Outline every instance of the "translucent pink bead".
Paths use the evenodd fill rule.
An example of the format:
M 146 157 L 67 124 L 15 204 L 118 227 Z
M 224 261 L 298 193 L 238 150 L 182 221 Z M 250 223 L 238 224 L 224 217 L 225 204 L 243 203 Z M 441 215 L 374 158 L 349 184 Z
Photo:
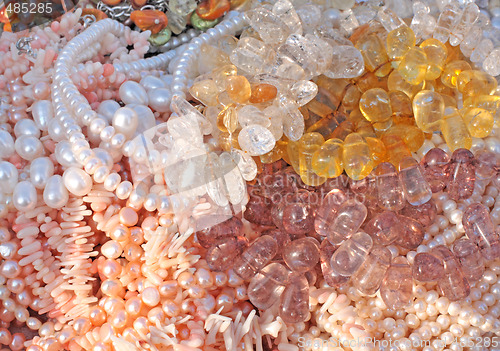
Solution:
M 475 180 L 475 173 L 474 156 L 469 150 L 463 149 L 458 149 L 453 152 L 448 169 L 449 179 L 446 189 L 446 191 L 449 195 L 451 199 L 455 200 L 466 199 L 473 195 Z
M 444 270 L 445 272 L 444 277 L 438 280 L 438 286 L 444 296 L 445 296 L 452 301 L 456 301 L 464 298 L 468 296 L 470 292 L 470 286 L 461 269 L 459 261 L 447 247 L 443 245 L 432 248 L 431 252 L 442 260 L 444 264 Z
M 424 228 L 427 227 L 433 223 L 436 217 L 437 213 L 437 208 L 433 198 L 424 204 L 418 206 L 414 206 L 407 203 L 405 207 L 400 212 L 401 215 L 411 218 L 418 221 Z
M 360 266 L 364 261 L 369 253 L 373 245 L 373 241 L 369 235 L 363 232 L 357 232 L 350 238 L 343 242 L 340 246 L 334 253 L 331 259 L 331 266 L 333 270 L 339 274 L 346 276 L 351 276 Z
M 314 194 L 306 190 L 301 189 L 290 199 L 291 201 L 287 203 L 283 209 L 282 221 L 284 230 L 291 234 L 295 234 L 302 235 L 311 232 L 314 228 Z
M 411 218 L 400 215 L 398 219 L 397 229 L 399 233 L 395 243 L 400 246 L 407 249 L 412 250 L 416 249 L 422 242 L 425 234 L 423 226 L 417 221 Z
M 233 216 L 233 217 L 223 222 L 208 228 L 196 232 L 196 236 L 199 243 L 202 247 L 206 248 L 210 248 L 217 240 L 228 237 L 234 237 L 238 236 L 241 232 L 243 225 L 240 219 Z
M 338 210 L 336 217 L 330 224 L 327 234 L 327 239 L 334 245 L 340 244 L 358 231 L 366 218 L 367 214 L 367 209 L 364 204 L 354 199 L 350 199 L 343 203 Z
M 399 176 L 403 187 L 406 200 L 411 204 L 415 206 L 423 204 L 430 200 L 432 196 L 432 192 L 428 183 L 424 177 L 422 169 L 416 160 L 412 157 L 406 157 L 400 162 L 399 169 Z
M 482 150 L 475 154 L 475 161 L 476 159 L 475 168 L 475 174 L 478 179 L 491 179 L 496 173 L 499 168 L 500 164 L 499 163 L 499 159 L 498 155 L 490 151 L 486 150 Z
M 446 152 L 439 148 L 433 148 L 427 152 L 425 156 L 422 158 L 420 163 L 424 171 L 424 176 L 430 186 L 432 192 L 435 193 L 440 191 L 444 189 L 448 181 L 449 176 L 448 171 L 448 166 L 450 159 L 449 155 Z
M 319 250 L 319 243 L 313 238 L 309 237 L 305 237 L 293 241 L 284 248 L 283 255 L 284 261 L 291 270 L 299 273 L 303 273 L 313 268 L 318 262 L 320 257 Z
M 405 203 L 402 186 L 395 167 L 391 163 L 383 162 L 378 165 L 374 172 L 376 176 L 376 182 L 378 193 L 378 204 L 381 209 L 392 211 L 397 211 L 403 208 Z
M 469 205 L 465 211 L 462 218 L 462 222 L 464 227 L 465 233 L 469 239 L 478 245 L 482 255 L 488 260 L 492 260 L 496 258 L 500 257 L 500 236 L 495 231 L 495 227 L 491 219 L 489 211 L 487 207 L 479 203 Z
M 234 272 L 244 280 L 249 280 L 261 269 L 273 259 L 276 254 L 278 247 L 276 240 L 270 236 L 264 235 L 257 239 L 247 248 L 243 252 L 234 262 L 233 267 Z
M 413 267 L 413 278 L 418 281 L 423 282 L 433 282 L 444 277 L 444 269 L 442 260 L 434 255 L 426 252 L 422 252 L 417 254 L 414 258 Z
M 338 210 L 343 203 L 347 200 L 347 196 L 344 191 L 337 189 L 332 189 L 323 199 L 321 205 L 316 212 L 315 220 L 314 224 L 316 233 L 322 236 L 327 236 L 331 223 L 337 215 Z
M 453 245 L 452 250 L 454 254 L 458 259 L 462 267 L 462 270 L 464 275 L 470 283 L 476 282 L 482 277 L 485 270 L 484 260 L 477 245 L 468 239 L 463 238 L 456 241 Z
M 247 293 L 251 303 L 258 308 L 264 310 L 269 308 L 277 302 L 283 292 L 288 281 L 289 271 L 286 267 L 279 263 L 271 263 L 262 269 L 252 278 L 248 286 Z
M 321 268 L 323 276 L 327 284 L 332 287 L 338 287 L 348 282 L 349 281 L 349 277 L 341 275 L 332 269 L 331 264 L 331 259 L 338 246 L 334 246 L 326 239 L 321 242 L 320 248 L 320 256 Z
M 394 212 L 389 211 L 385 211 L 375 215 L 364 227 L 364 231 L 370 235 L 376 244 L 377 243 L 383 245 L 388 245 L 394 242 L 397 238 L 399 234 L 397 229 L 398 217 Z
M 222 239 L 218 241 L 211 247 L 207 250 L 206 259 L 208 265 L 212 270 L 219 271 L 224 271 L 232 267 L 238 256 L 240 256 L 248 245 L 248 240 L 243 237 L 229 237 L 231 238 Z
M 391 309 L 400 309 L 409 305 L 413 297 L 413 287 L 412 270 L 408 262 L 405 257 L 399 256 L 394 259 L 387 270 L 380 287 L 380 295 L 386 306 Z
M 245 206 L 246 208 L 244 214 L 245 219 L 252 223 L 263 225 L 273 225 L 273 221 L 271 215 L 271 208 L 272 204 L 271 200 L 265 197 L 261 194 L 261 190 L 257 187 L 248 187 L 249 198 L 248 202 Z
M 280 309 L 280 317 L 287 323 L 297 323 L 305 321 L 309 312 L 309 285 L 305 275 L 292 275 L 286 287 L 281 296 Z
M 389 268 L 392 257 L 391 252 L 386 248 L 382 246 L 376 245 L 372 249 L 369 255 L 360 267 L 351 277 L 354 287 L 364 294 L 369 295 L 375 294 L 379 288 L 383 278 L 388 268 Z
M 281 257 L 284 247 L 290 243 L 291 241 L 290 236 L 285 232 L 275 228 L 273 229 L 269 229 L 262 232 L 261 235 L 266 235 L 270 236 L 276 240 L 278 246 L 277 250 L 276 255 L 277 258 Z

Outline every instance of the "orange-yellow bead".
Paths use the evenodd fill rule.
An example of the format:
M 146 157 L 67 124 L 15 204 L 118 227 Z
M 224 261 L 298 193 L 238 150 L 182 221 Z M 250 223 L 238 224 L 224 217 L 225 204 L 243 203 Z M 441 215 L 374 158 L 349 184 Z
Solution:
M 251 95 L 249 101 L 251 103 L 262 103 L 270 101 L 274 99 L 277 95 L 277 88 L 273 85 L 263 83 L 253 86 L 252 89 Z
M 342 160 L 347 175 L 354 180 L 358 180 L 363 179 L 370 174 L 373 169 L 373 162 L 368 144 L 359 133 L 352 133 L 344 140 Z
M 494 93 L 497 88 L 498 84 L 495 78 L 488 74 L 484 72 L 476 70 L 464 70 L 458 75 L 457 80 L 457 87 L 460 92 L 466 97 L 480 95 L 489 95 Z
M 365 66 L 368 71 L 374 72 L 376 76 L 381 77 L 386 76 L 390 71 L 390 66 L 389 59 L 387 55 L 386 50 L 384 45 L 380 39 L 376 34 L 369 34 L 357 41 L 355 46 L 361 52 L 365 62 Z
M 408 148 L 404 142 L 399 136 L 393 135 L 383 135 L 381 138 L 386 148 L 387 156 L 387 161 L 391 163 L 396 167 L 399 167 L 399 162 L 406 157 L 410 157 L 411 154 Z
M 375 167 L 379 164 L 386 161 L 387 159 L 387 151 L 385 145 L 379 138 L 371 137 L 366 137 L 365 139 L 369 147 L 370 152 L 374 163 L 374 167 Z
M 373 123 L 380 123 L 389 120 L 392 115 L 392 110 L 388 93 L 384 90 L 379 88 L 376 88 L 365 91 L 361 97 L 359 104 L 359 108 L 360 110 L 367 120 Z
M 460 148 L 470 149 L 472 146 L 472 139 L 468 129 L 462 117 L 457 109 L 450 107 L 446 109 L 444 118 L 441 124 L 441 131 L 446 142 L 446 143 L 452 152 Z
M 418 85 L 424 82 L 426 75 L 428 64 L 428 60 L 424 50 L 418 47 L 413 47 L 404 55 L 398 67 L 398 71 L 404 80 L 410 84 L 414 85 Z
M 312 186 L 320 185 L 326 181 L 326 178 L 322 176 L 318 176 L 313 169 L 313 154 L 322 147 L 325 141 L 322 135 L 319 133 L 312 132 L 314 133 L 307 133 L 302 136 L 298 143 L 299 159 L 299 174 L 303 182 L 308 185 L 314 185 Z
M 229 98 L 238 103 L 244 103 L 250 99 L 251 95 L 251 86 L 249 82 L 246 77 L 242 76 L 229 76 L 226 80 L 226 90 L 229 96 Z
M 150 30 L 152 34 L 156 34 L 166 27 L 168 23 L 168 19 L 165 13 L 161 11 L 157 10 L 138 10 L 132 12 L 130 16 L 131 21 L 138 27 L 143 31 Z
M 484 109 L 480 108 L 464 108 L 461 112 L 462 116 L 467 127 L 472 137 L 480 138 L 484 138 L 488 136 L 491 132 L 494 124 L 494 119 L 490 112 Z
M 427 57 L 428 61 L 428 66 L 425 78 L 427 80 L 432 80 L 436 79 L 440 76 L 446 62 L 448 51 L 445 45 L 438 40 L 433 38 L 430 38 L 421 43 L 420 46 L 424 51 Z
M 417 85 L 413 85 L 404 80 L 402 76 L 398 70 L 393 70 L 389 76 L 387 80 L 388 91 L 399 91 L 403 92 L 411 99 L 421 90 L 422 90 L 424 86 L 424 82 Z
M 199 17 L 205 20 L 213 20 L 217 19 L 223 15 L 230 10 L 231 5 L 229 0 L 205 0 L 199 5 L 196 11 Z
M 444 85 L 451 88 L 455 88 L 457 84 L 457 78 L 461 72 L 467 70 L 471 70 L 470 64 L 465 61 L 459 60 L 449 62 L 446 66 L 445 66 L 441 75 L 441 80 Z
M 409 97 L 404 93 L 400 91 L 391 91 L 387 94 L 389 94 L 390 103 L 393 115 L 398 116 L 410 116 L 413 114 L 412 109 L 412 103 Z
M 415 35 L 412 29 L 407 26 L 401 26 L 388 33 L 387 38 L 387 52 L 390 59 L 398 61 L 415 45 L 416 41 Z
M 338 177 L 343 171 L 342 155 L 343 153 L 343 144 L 342 140 L 338 139 L 329 139 L 313 154 L 312 163 L 312 168 L 314 172 L 318 175 L 322 177 L 331 178 Z
M 411 152 L 416 152 L 422 146 L 425 139 L 424 134 L 421 129 L 415 126 L 404 124 L 397 124 L 399 125 L 394 125 L 385 132 L 384 135 L 395 135 L 400 137 L 406 145 Z

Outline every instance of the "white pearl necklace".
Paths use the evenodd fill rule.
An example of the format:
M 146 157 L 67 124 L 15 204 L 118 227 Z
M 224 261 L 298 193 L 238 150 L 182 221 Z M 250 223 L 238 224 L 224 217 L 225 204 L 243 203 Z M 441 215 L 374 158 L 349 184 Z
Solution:
M 110 191 L 116 191 L 120 198 L 128 198 L 133 190 L 132 183 L 127 181 L 121 182 L 121 177 L 102 161 L 102 159 L 119 159 L 123 152 L 128 138 L 123 133 L 117 133 L 113 127 L 100 123 L 98 114 L 93 110 L 88 102 L 78 91 L 70 76 L 73 71 L 71 67 L 78 63 L 92 58 L 100 48 L 99 40 L 103 37 L 103 33 L 111 33 L 117 36 L 125 30 L 124 25 L 109 19 L 95 23 L 79 35 L 71 40 L 63 49 L 56 60 L 52 86 L 52 103 L 54 117 L 51 129 L 63 139 L 68 139 L 71 150 L 70 155 L 85 169 L 86 173 L 81 172 L 75 167 L 68 168 L 65 172 L 64 182 L 69 191 L 73 193 L 84 193 L 90 191 L 92 184 L 90 177 L 92 175 L 96 183 L 104 183 L 104 187 Z M 174 50 L 146 59 L 142 59 L 129 63 L 118 63 L 113 66 L 117 72 L 126 73 L 129 77 L 140 72 L 158 70 L 167 66 L 170 61 L 177 59 L 171 71 L 173 75 L 171 90 L 174 97 L 185 98 L 190 70 L 196 60 L 201 45 L 215 41 L 226 35 L 234 35 L 245 26 L 242 15 L 235 11 L 231 11 L 222 22 L 197 38 L 192 39 L 189 44 L 181 46 Z M 97 157 L 95 151 L 91 149 L 82 132 L 82 126 L 90 127 L 97 124 L 101 125 L 100 136 L 109 146 L 107 150 L 99 149 L 105 153 L 104 157 Z M 156 206 L 150 206 L 151 209 L 162 207 L 161 203 Z

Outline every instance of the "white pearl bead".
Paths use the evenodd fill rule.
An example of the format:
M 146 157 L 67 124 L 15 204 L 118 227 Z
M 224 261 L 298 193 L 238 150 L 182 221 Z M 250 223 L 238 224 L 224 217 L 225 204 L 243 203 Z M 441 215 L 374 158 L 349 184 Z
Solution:
M 119 91 L 119 96 L 123 103 L 128 104 L 137 104 L 148 105 L 149 103 L 147 93 L 145 89 L 138 83 L 133 81 L 126 81 L 120 86 Z
M 76 144 L 72 144 L 65 140 L 58 143 L 57 144 L 54 152 L 57 162 L 61 165 L 65 167 L 75 167 L 79 166 L 79 161 L 75 158 L 75 154 L 72 150 L 72 146 Z
M 31 107 L 32 116 L 35 123 L 38 128 L 43 131 L 48 131 L 49 122 L 54 118 L 54 114 L 51 102 L 48 100 L 40 100 L 33 103 Z
M 13 204 L 15 208 L 19 211 L 28 211 L 32 210 L 36 207 L 37 201 L 37 194 L 36 189 L 32 183 L 28 181 L 21 181 L 15 186 L 12 198 Z
M 19 176 L 17 168 L 11 163 L 3 160 L 0 164 L 0 190 L 4 193 L 11 194 L 18 181 L 18 176 Z
M 10 133 L 2 129 L 0 129 L 0 158 L 9 158 L 13 154 L 15 150 L 14 141 Z
M 54 173 L 54 165 L 51 159 L 47 157 L 42 157 L 36 159 L 31 162 L 30 167 L 30 179 L 34 186 L 38 189 L 43 189 L 45 186 L 48 180 Z
M 47 184 L 43 192 L 43 198 L 46 205 L 52 208 L 58 209 L 63 207 L 67 204 L 69 197 L 68 191 L 64 185 L 63 178 L 58 175 L 53 175 L 48 179 Z
M 41 142 L 37 137 L 29 135 L 23 135 L 16 139 L 15 144 L 15 149 L 19 156 L 26 160 L 31 161 L 34 159 L 42 156 L 44 152 L 43 146 Z
M 64 171 L 63 177 L 63 181 L 65 186 L 68 191 L 77 196 L 83 196 L 89 193 L 92 188 L 93 183 L 91 177 L 83 170 L 75 167 L 71 167 Z
M 148 106 L 137 104 L 130 104 L 126 107 L 133 109 L 137 114 L 139 118 L 139 123 L 135 135 L 142 133 L 156 126 L 156 119 L 152 111 Z
M 136 112 L 132 109 L 128 107 L 122 107 L 115 112 L 112 123 L 116 133 L 120 133 L 124 134 L 127 138 L 131 138 L 135 133 L 139 124 L 139 118 Z
M 14 134 L 18 137 L 22 135 L 26 135 L 33 136 L 36 138 L 40 138 L 40 130 L 36 125 L 34 121 L 29 119 L 24 119 L 16 123 L 14 127 Z
M 141 80 L 140 83 L 147 91 L 152 90 L 154 90 L 160 88 L 165 88 L 166 86 L 164 81 L 159 78 L 156 77 L 151 75 L 146 75 L 148 76 L 144 76 Z
M 165 88 L 159 88 L 153 89 L 148 91 L 149 104 L 153 109 L 159 112 L 166 112 L 170 110 L 170 106 L 171 100 L 172 95 L 169 89 Z
M 111 123 L 114 115 L 116 111 L 120 108 L 120 106 L 116 101 L 112 100 L 105 100 L 100 103 L 100 104 L 97 110 L 97 113 L 103 116 L 108 122 L 109 123 Z

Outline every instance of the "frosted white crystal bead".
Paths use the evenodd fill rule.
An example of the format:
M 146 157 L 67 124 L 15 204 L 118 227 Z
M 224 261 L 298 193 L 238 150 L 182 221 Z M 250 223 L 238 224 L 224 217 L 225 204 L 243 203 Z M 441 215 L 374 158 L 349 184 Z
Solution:
M 275 140 L 273 134 L 266 128 L 260 125 L 250 125 L 243 128 L 240 132 L 238 136 L 238 141 L 240 146 L 243 151 L 248 151 L 250 155 L 255 156 L 262 155 L 269 152 L 274 148 L 275 144 Z

